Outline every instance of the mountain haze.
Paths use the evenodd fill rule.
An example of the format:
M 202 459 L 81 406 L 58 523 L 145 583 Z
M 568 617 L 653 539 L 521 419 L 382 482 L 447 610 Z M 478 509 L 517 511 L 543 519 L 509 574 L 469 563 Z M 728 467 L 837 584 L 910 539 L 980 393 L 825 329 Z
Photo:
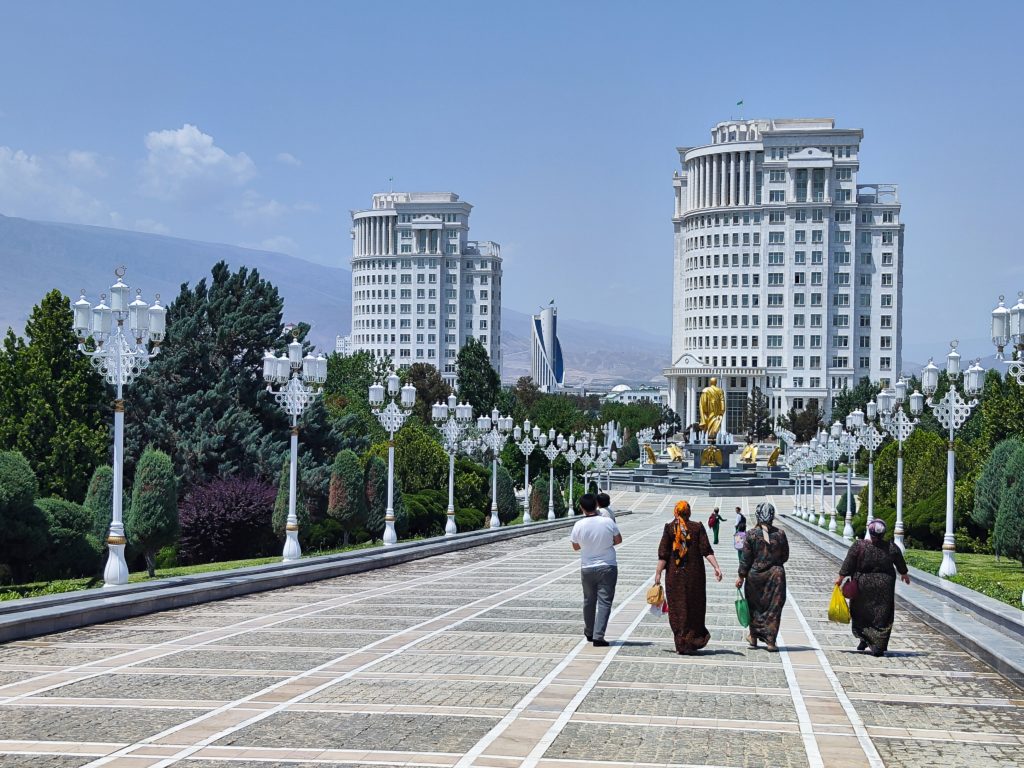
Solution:
M 184 281 L 193 284 L 210 274 L 211 267 L 222 259 L 234 269 L 244 265 L 255 269 L 277 287 L 285 302 L 285 322 L 305 321 L 312 325 L 310 340 L 324 350 L 333 351 L 336 335 L 349 333 L 351 322 L 351 273 L 348 269 L 315 264 L 285 254 L 110 228 L 27 220 L 0 215 L 0 266 L 6 279 L 0 283 L 0 331 L 10 326 L 21 334 L 27 315 L 49 289 L 58 288 L 74 300 L 83 287 L 93 304 L 114 280 L 113 269 L 122 264 L 128 269 L 125 280 L 132 288 L 141 288 L 148 302 L 159 292 L 165 306 L 176 298 Z M 558 316 L 558 332 L 564 350 L 567 384 L 597 386 L 624 381 L 635 382 L 658 381 L 669 356 L 668 338 L 636 330 Z M 503 377 L 507 382 L 530 372 L 530 315 L 504 306 L 502 313 Z

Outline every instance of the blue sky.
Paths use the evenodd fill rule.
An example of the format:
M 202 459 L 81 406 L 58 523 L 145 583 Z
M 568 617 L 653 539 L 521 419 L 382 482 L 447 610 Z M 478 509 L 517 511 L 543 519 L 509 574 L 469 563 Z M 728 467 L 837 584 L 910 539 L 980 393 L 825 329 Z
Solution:
M 322 263 L 348 265 L 348 209 L 361 207 L 393 177 L 396 190 L 453 190 L 475 205 L 471 234 L 503 243 L 506 304 L 527 311 L 556 298 L 561 312 L 670 333 L 672 250 L 672 172 L 679 166 L 675 146 L 705 143 L 715 121 L 736 115 L 742 98 L 746 117 L 835 116 L 841 125 L 864 128 L 861 181 L 900 183 L 906 225 L 904 357 L 918 363 L 958 335 L 965 353 L 988 354 L 988 316 L 997 295 L 1024 289 L 1024 259 L 1017 239 L 1023 169 L 1020 30 L 1024 21 L 1021 3 L 922 3 L 444 2 L 299 2 L 52 3 L 5 2 L 0 30 L 0 213 L 153 231 L 191 238 L 270 248 Z

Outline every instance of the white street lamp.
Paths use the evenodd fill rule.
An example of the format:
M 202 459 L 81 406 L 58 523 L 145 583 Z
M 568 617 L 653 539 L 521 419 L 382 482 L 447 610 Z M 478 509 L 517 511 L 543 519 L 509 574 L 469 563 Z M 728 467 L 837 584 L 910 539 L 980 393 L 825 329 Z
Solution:
M 472 420 L 472 407 L 466 403 L 459 404 L 455 395 L 451 394 L 447 399 L 447 403 L 437 403 L 432 408 L 432 419 L 442 436 L 444 448 L 449 458 L 448 499 L 447 518 L 444 536 L 451 536 L 457 533 L 457 526 L 455 520 L 454 495 L 454 479 L 455 461 L 466 427 Z
M 992 311 L 992 340 L 997 349 L 997 356 L 999 360 L 1004 360 L 1004 347 L 1009 344 L 1011 348 L 1010 359 L 1007 363 L 1009 376 L 1014 377 L 1019 385 L 1024 386 L 1024 290 L 1018 293 L 1018 303 L 1008 310 L 1004 305 L 1004 296 L 1000 295 L 998 307 Z
M 861 445 L 868 450 L 868 499 L 867 522 L 868 526 L 873 520 L 874 483 L 873 466 L 874 452 L 880 447 L 884 440 L 884 435 L 878 431 L 873 424 L 878 412 L 878 405 L 873 400 L 866 405 L 868 423 L 864 424 L 859 431 L 858 438 Z M 866 529 L 865 539 L 869 541 L 870 535 Z
M 484 415 L 478 418 L 477 427 L 481 434 L 481 441 L 492 453 L 492 497 L 490 523 L 490 528 L 495 529 L 500 527 L 497 498 L 497 477 L 498 457 L 508 438 L 513 426 L 511 417 L 501 415 L 495 407 L 489 416 Z
M 595 464 L 595 458 L 596 448 L 590 437 L 586 437 L 583 441 L 583 450 L 580 457 L 580 461 L 584 468 L 584 483 L 585 493 L 589 493 L 589 483 L 591 478 L 590 469 Z
M 639 456 L 640 468 L 646 466 L 646 454 L 645 447 L 651 445 L 654 437 L 655 428 L 647 427 L 637 431 L 637 436 L 640 458 Z
M 523 523 L 528 525 L 533 521 L 530 511 L 529 486 L 529 457 L 537 447 L 540 436 L 540 429 L 536 426 L 531 427 L 531 423 L 527 418 L 521 427 L 516 426 L 513 431 L 513 440 L 524 457 L 524 484 Z
M 393 369 L 386 378 L 386 391 L 384 384 L 376 383 L 369 387 L 369 403 L 374 414 L 378 419 L 381 425 L 389 433 L 388 450 L 387 504 L 385 512 L 385 530 L 383 536 L 383 546 L 390 546 L 397 543 L 397 534 L 395 528 L 395 519 L 393 503 L 395 434 L 403 425 L 415 405 L 416 389 L 411 385 L 400 386 L 400 378 Z
M 582 440 L 575 439 L 575 435 L 570 435 L 566 443 L 565 457 L 569 465 L 569 516 L 575 515 L 574 498 L 574 469 L 576 461 L 579 459 L 583 449 L 583 444 Z
M 115 387 L 112 515 L 107 537 L 108 559 L 104 569 L 104 586 L 117 586 L 128 582 L 128 570 L 124 554 L 126 540 L 123 522 L 123 474 L 124 408 L 123 389 L 139 376 L 158 352 L 166 330 L 166 308 L 161 306 L 158 293 L 152 306 L 148 306 L 141 298 L 141 291 L 136 291 L 136 298 L 129 304 L 128 299 L 130 288 L 122 281 L 126 271 L 123 266 L 115 270 L 116 282 L 110 289 L 110 305 L 105 304 L 106 294 L 101 295 L 100 303 L 93 307 L 86 298 L 84 290 L 74 305 L 74 328 L 79 341 L 78 350 L 89 358 L 92 365 L 108 384 Z
M 964 392 L 971 400 L 965 401 L 957 390 L 956 383 L 960 373 L 960 356 L 956 351 L 958 342 L 954 340 L 947 358 L 947 372 L 950 382 L 948 392 L 937 402 L 933 402 L 932 397 L 937 389 L 938 369 L 931 360 L 922 373 L 922 387 L 928 405 L 943 428 L 948 430 L 946 497 L 946 521 L 942 550 L 943 557 L 938 576 L 946 578 L 956 575 L 954 524 L 955 457 L 955 431 L 963 425 L 978 402 L 974 397 L 981 392 L 984 382 L 984 371 L 976 361 L 964 375 Z
M 856 428 L 857 420 L 856 413 L 860 413 L 859 410 L 847 415 L 846 420 L 846 431 L 840 421 L 834 421 L 830 431 L 831 438 L 836 441 L 841 454 L 847 456 L 847 483 L 846 506 L 843 534 L 844 540 L 852 541 L 854 534 L 852 523 L 853 500 L 852 495 L 852 466 L 858 443 L 853 432 Z
M 918 423 L 917 417 L 922 413 L 924 405 L 924 396 L 916 391 L 908 398 L 912 418 L 908 418 L 902 406 L 906 399 L 907 381 L 902 377 L 895 385 L 893 391 L 880 393 L 878 397 L 878 406 L 880 411 L 882 426 L 897 442 L 896 520 L 894 530 L 894 541 L 901 551 L 905 550 L 904 539 L 903 500 L 903 444 L 909 437 Z
M 283 562 L 301 559 L 301 549 L 298 538 L 298 523 L 296 507 L 297 483 L 298 420 L 306 408 L 320 393 L 320 387 L 327 379 L 327 360 L 322 356 L 302 355 L 302 346 L 294 330 L 292 340 L 287 346 L 287 353 L 277 357 L 269 350 L 265 352 L 263 362 L 263 375 L 267 390 L 290 418 L 291 433 L 290 438 L 289 502 L 286 526 L 286 539 L 283 552 Z M 274 384 L 280 388 L 275 392 Z
M 560 452 L 561 435 L 556 435 L 554 428 L 551 428 L 547 434 L 541 434 L 539 438 L 539 443 L 543 454 L 547 457 L 549 464 L 549 495 L 547 519 L 551 520 L 555 519 L 555 514 L 553 501 L 554 479 L 554 461 Z

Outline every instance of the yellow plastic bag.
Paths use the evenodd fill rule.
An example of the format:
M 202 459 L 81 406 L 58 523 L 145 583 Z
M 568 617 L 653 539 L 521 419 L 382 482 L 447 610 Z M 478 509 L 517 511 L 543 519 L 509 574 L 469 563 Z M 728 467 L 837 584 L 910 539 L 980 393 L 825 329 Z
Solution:
M 829 621 L 842 624 L 848 624 L 851 620 L 848 606 L 839 586 L 835 586 L 833 590 L 828 610 L 828 617 Z

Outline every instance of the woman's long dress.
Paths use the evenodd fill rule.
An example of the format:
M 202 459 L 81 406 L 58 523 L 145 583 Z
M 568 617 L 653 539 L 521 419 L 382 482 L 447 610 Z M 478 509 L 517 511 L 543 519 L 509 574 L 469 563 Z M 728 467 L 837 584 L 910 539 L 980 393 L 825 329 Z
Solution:
M 887 651 L 894 620 L 896 573 L 906 574 L 908 569 L 901 550 L 891 541 L 876 542 L 860 540 L 852 545 L 840 569 L 840 576 L 858 575 L 859 589 L 858 596 L 850 601 L 851 626 L 853 635 L 869 645 L 876 652 L 881 653 Z
M 789 557 L 788 541 L 784 532 L 774 527 L 769 528 L 769 541 L 765 542 L 763 528 L 756 527 L 747 531 L 743 549 L 740 554 L 739 576 L 745 579 L 744 590 L 750 613 L 750 632 L 752 637 L 763 641 L 770 645 L 775 645 L 780 625 L 782 612 L 786 599 L 786 576 L 784 566 Z
M 666 562 L 665 575 L 666 598 L 669 611 L 669 622 L 674 636 L 675 646 L 678 653 L 690 654 L 704 647 L 710 641 L 710 634 L 705 624 L 706 610 L 706 578 L 703 558 L 714 554 L 703 524 L 699 522 L 686 521 L 691 538 L 687 552 L 679 566 L 675 562 L 675 554 L 672 550 L 676 522 L 666 524 L 658 551 L 658 559 Z

